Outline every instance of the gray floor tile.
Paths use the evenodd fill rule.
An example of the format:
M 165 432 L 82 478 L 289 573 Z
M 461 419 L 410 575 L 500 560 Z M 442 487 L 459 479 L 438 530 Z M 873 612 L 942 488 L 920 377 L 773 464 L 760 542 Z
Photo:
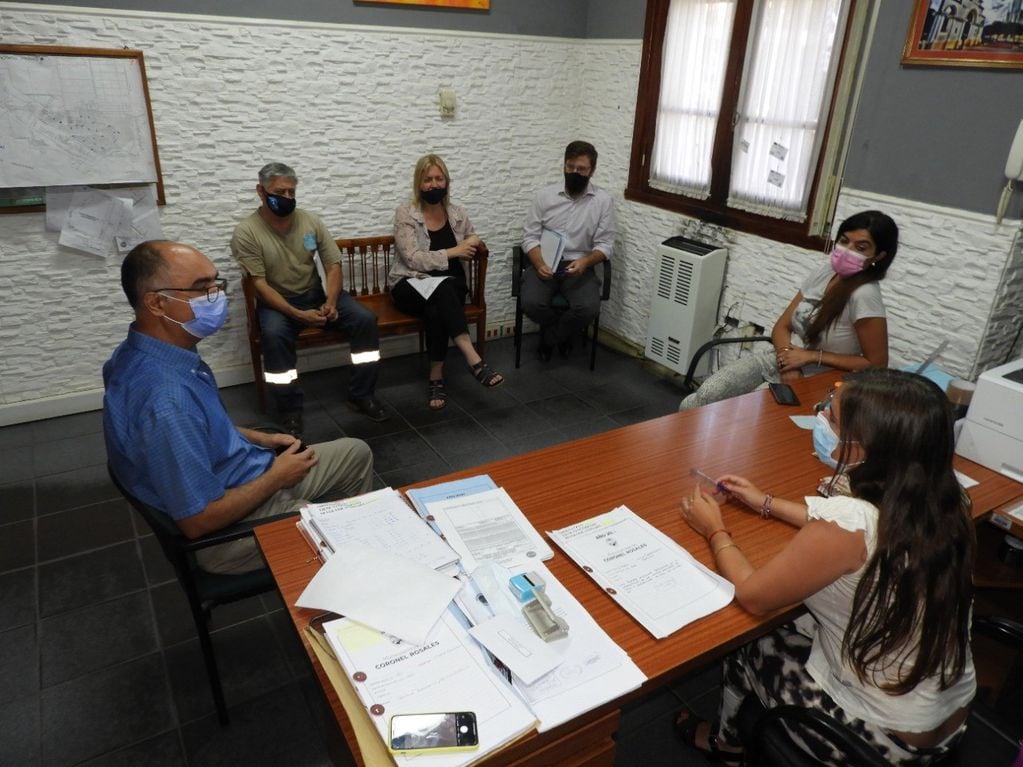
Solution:
M 40 621 L 40 658 L 42 685 L 45 688 L 91 672 L 154 652 L 158 649 L 148 595 L 144 591 L 78 610 L 66 612 Z
M 39 477 L 50 474 L 56 474 L 88 466 L 105 465 L 106 461 L 105 443 L 102 432 L 92 433 L 36 444 L 33 451 L 33 467 L 35 476 Z
M 229 627 L 213 634 L 213 644 L 225 697 L 229 706 L 235 706 L 288 683 L 291 678 L 287 663 L 266 618 L 260 618 Z M 184 724 L 214 713 L 214 706 L 198 641 L 194 640 L 168 648 L 165 652 L 179 721 Z
M 384 398 L 380 397 L 381 402 L 388 415 L 387 419 L 383 421 L 374 421 L 363 415 L 354 411 L 343 403 L 324 404 L 324 409 L 346 436 L 359 438 L 365 440 L 376 437 L 407 431 L 412 427 Z
M 677 767 L 682 764 L 688 767 L 709 767 L 710 763 L 698 752 L 680 743 L 674 733 L 673 726 L 675 712 L 669 710 L 639 729 L 620 735 L 615 762 L 616 767 L 635 767 L 639 765 L 646 767 Z
M 524 365 L 518 370 L 511 369 L 507 374 L 505 383 L 501 387 L 503 391 L 512 395 L 520 402 L 527 403 L 567 393 L 567 389 L 556 380 L 547 375 L 546 371 L 532 368 Z
M 561 395 L 529 403 L 528 407 L 548 422 L 554 427 L 569 426 L 580 421 L 595 420 L 600 414 L 590 405 L 572 394 Z
M 413 431 L 406 431 L 401 433 L 366 439 L 373 453 L 375 471 L 381 474 L 400 467 L 406 467 L 425 462 L 435 461 L 438 455 L 426 441 L 417 433 Z
M 512 394 L 504 389 L 504 384 L 493 387 L 484 387 L 473 378 L 468 376 L 464 379 L 460 377 L 448 384 L 449 399 L 455 402 L 465 411 L 474 415 L 491 410 L 509 407 L 518 404 L 519 400 Z
M 40 516 L 37 521 L 38 530 L 39 560 L 42 562 L 133 539 L 135 534 L 130 518 L 132 512 L 126 501 L 121 498 L 66 511 Z
M 555 429 L 551 429 L 546 431 L 513 440 L 507 442 L 506 445 L 511 455 L 519 455 L 552 446 L 564 442 L 565 438 L 561 431 Z
M 647 404 L 636 408 L 611 414 L 610 417 L 621 425 L 629 425 L 646 421 L 676 412 L 676 408 L 666 408 L 662 406 L 652 405 Z
M 35 514 L 34 480 L 30 478 L 0 486 L 0 525 L 32 518 Z
M 166 731 L 174 725 L 173 714 L 167 694 L 167 679 L 159 653 L 155 654 L 81 677 L 42 691 L 42 729 L 43 761 L 44 765 L 67 765 L 88 759 Z
M 213 716 L 186 725 L 182 729 L 189 766 L 196 767 L 245 764 L 251 767 L 276 767 L 281 764 L 290 767 L 326 767 L 331 764 L 321 738 L 313 727 L 310 711 L 297 685 L 291 684 L 268 692 L 258 698 L 230 708 L 231 724 L 226 728 L 220 727 Z
M 379 392 L 386 406 L 402 417 L 407 423 L 416 428 L 437 424 L 464 417 L 468 414 L 449 396 L 445 407 L 438 410 L 428 408 L 428 396 L 427 385 L 425 381 L 390 387 Z
M 142 765 L 146 767 L 187 767 L 178 731 L 174 729 L 160 735 L 109 753 L 83 763 L 81 767 L 138 767 Z
M 49 475 L 36 479 L 36 495 L 37 513 L 42 514 L 59 511 L 118 498 L 119 494 L 109 478 L 105 465 L 95 465 L 63 473 Z
M 303 441 L 308 444 L 332 441 L 347 435 L 325 409 L 317 405 L 307 405 L 303 418 Z
M 141 557 L 146 576 L 147 583 L 151 586 L 168 582 L 177 582 L 174 569 L 170 562 L 165 555 L 155 535 L 147 535 L 138 539 L 139 548 L 141 553 Z
M 6 704 L 15 700 L 34 697 L 40 689 L 39 678 L 39 655 L 35 624 L 28 624 L 20 627 L 0 632 L 0 704 Z
M 474 414 L 475 420 L 485 428 L 489 433 L 502 442 L 509 442 L 548 430 L 552 427 L 549 422 L 538 414 L 524 405 L 516 404 L 515 406 Z
M 683 703 L 688 704 L 707 693 L 717 689 L 721 685 L 721 663 L 717 663 L 712 666 L 697 672 L 674 684 L 670 685 L 672 691 Z
M 36 568 L 28 568 L 0 575 L 0 626 L 7 628 L 13 628 L 34 622 L 36 618 Z
M 574 423 L 563 425 L 558 430 L 565 436 L 566 440 L 573 440 L 598 434 L 618 428 L 621 426 L 608 416 L 601 416 L 594 419 L 581 421 Z
M 0 572 L 14 570 L 30 566 L 35 564 L 35 520 L 32 519 L 0 526 Z
M 443 424 L 419 428 L 419 433 L 441 457 L 450 463 L 457 457 L 469 454 L 481 456 L 479 463 L 488 460 L 485 456 L 504 446 L 472 418 L 466 417 Z
M 38 692 L 28 696 L 0 704 L 0 765 L 23 766 L 40 764 L 40 704 Z
M 0 427 L 0 450 L 8 448 L 21 448 L 34 444 L 34 431 L 37 422 L 29 422 Z
M 39 565 L 39 596 L 41 617 L 46 617 L 68 610 L 104 601 L 144 587 L 145 583 L 141 564 L 134 541 Z
M 0 448 L 0 483 L 7 484 L 31 479 L 33 475 L 33 445 L 29 445 Z
M 432 479 L 449 473 L 453 470 L 450 464 L 439 456 L 410 466 L 403 466 L 384 472 L 379 475 L 385 487 L 387 486 L 398 488 Z
M 592 406 L 600 413 L 606 414 L 628 410 L 647 404 L 647 399 L 637 388 L 620 386 L 610 383 L 605 383 L 601 385 L 574 392 L 578 397 Z
M 269 423 L 272 419 L 268 415 L 263 413 L 259 410 L 258 399 L 254 383 L 225 388 L 220 390 L 221 399 L 235 424 L 246 426 L 253 426 L 263 423 Z

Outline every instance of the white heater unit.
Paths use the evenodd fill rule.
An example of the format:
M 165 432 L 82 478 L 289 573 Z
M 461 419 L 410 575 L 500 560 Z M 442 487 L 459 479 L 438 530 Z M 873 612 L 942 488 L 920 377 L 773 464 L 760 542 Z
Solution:
M 652 299 L 645 353 L 647 357 L 680 374 L 686 373 L 693 355 L 701 345 L 712 339 L 715 328 L 727 256 L 726 249 L 699 242 L 677 235 L 664 241 L 658 248 L 655 277 L 655 291 Z M 706 375 L 709 371 L 709 354 L 705 356 L 695 374 Z

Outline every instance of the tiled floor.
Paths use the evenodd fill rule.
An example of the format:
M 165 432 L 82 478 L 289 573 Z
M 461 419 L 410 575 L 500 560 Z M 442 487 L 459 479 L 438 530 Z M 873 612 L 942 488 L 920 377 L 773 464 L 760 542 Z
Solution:
M 106 476 L 100 413 L 89 413 L 0 429 L 0 765 L 328 765 L 320 694 L 278 597 L 262 596 L 214 611 L 214 641 L 232 719 L 229 728 L 218 727 L 187 604 L 152 535 L 118 497 Z M 486 391 L 455 363 L 449 368 L 449 406 L 439 413 L 426 410 L 425 364 L 417 355 L 384 360 L 377 392 L 393 416 L 379 425 L 350 412 L 343 403 L 344 369 L 305 375 L 307 440 L 313 442 L 345 435 L 365 438 L 373 449 L 379 486 L 398 486 L 672 412 L 680 397 L 673 387 L 644 370 L 639 362 L 601 349 L 595 373 L 588 371 L 584 354 L 542 365 L 525 353 L 521 370 L 513 370 L 511 340 L 488 343 L 488 361 L 508 377 L 501 388 Z M 712 669 L 628 707 L 620 735 L 618 766 L 702 764 L 701 758 L 673 741 L 670 722 L 683 701 L 710 718 L 717 706 L 717 670 Z M 238 424 L 260 423 L 251 385 L 222 390 L 223 398 Z M 994 758 L 974 763 L 1001 764 Z

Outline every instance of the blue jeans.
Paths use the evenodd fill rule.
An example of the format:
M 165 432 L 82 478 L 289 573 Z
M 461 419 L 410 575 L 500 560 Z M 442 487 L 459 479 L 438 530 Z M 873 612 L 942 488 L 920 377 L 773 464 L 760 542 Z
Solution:
M 269 374 L 282 374 L 296 370 L 297 356 L 295 339 L 305 325 L 259 302 L 257 308 L 261 331 L 265 372 Z M 376 315 L 343 290 L 337 301 L 338 318 L 326 328 L 340 330 L 349 338 L 351 354 L 379 350 Z M 349 384 L 349 399 L 358 399 L 373 395 L 378 371 L 378 361 L 354 364 Z M 304 395 L 298 383 L 296 373 L 293 382 L 280 384 L 268 383 L 269 387 L 275 398 L 279 413 L 301 412 L 303 405 Z M 327 300 L 322 286 L 318 285 L 303 294 L 285 298 L 291 306 L 301 310 L 317 309 Z

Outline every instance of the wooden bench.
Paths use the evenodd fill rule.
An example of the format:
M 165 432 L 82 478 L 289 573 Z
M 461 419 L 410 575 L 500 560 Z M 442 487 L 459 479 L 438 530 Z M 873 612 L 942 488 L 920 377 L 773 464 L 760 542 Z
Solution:
M 386 283 L 394 253 L 394 236 L 379 236 L 335 240 L 342 255 L 342 286 L 377 316 L 379 336 L 387 336 L 418 333 L 420 353 L 424 348 L 424 327 L 422 319 L 405 314 L 394 306 Z M 464 310 L 467 323 L 476 325 L 476 349 L 482 358 L 484 351 L 486 324 L 485 283 L 488 251 L 484 246 L 479 248 L 473 258 L 467 281 L 469 292 Z M 267 401 L 261 346 L 261 334 L 256 306 L 256 292 L 250 276 L 243 274 L 242 285 L 245 298 L 248 337 L 254 378 L 261 410 L 266 411 Z M 296 343 L 298 349 L 342 343 L 349 341 L 342 332 L 307 326 L 299 332 Z

